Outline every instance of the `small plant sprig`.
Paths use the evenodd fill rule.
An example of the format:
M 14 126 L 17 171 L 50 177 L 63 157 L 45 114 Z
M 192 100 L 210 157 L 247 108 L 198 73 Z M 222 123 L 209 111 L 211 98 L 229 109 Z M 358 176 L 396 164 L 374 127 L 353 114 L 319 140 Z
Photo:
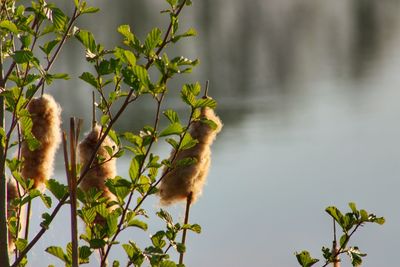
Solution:
M 361 252 L 357 246 L 348 246 L 351 239 L 358 229 L 368 223 L 377 224 L 381 225 L 385 223 L 385 219 L 383 217 L 379 217 L 362 209 L 358 210 L 355 203 L 351 202 L 349 204 L 351 211 L 344 214 L 334 206 L 329 206 L 324 210 L 334 219 L 334 244 L 332 249 L 328 247 L 322 247 L 324 262 L 323 267 L 327 266 L 331 263 L 336 264 L 335 266 L 341 266 L 337 263 L 340 261 L 339 256 L 342 254 L 347 254 L 350 259 L 353 266 L 360 266 L 362 263 L 362 258 L 366 256 L 366 254 Z M 296 257 L 300 265 L 304 267 L 309 267 L 319 262 L 319 259 L 313 258 L 308 251 L 301 251 L 300 253 L 296 253 Z M 343 233 L 340 237 L 338 247 L 336 245 L 336 231 L 335 226 L 336 222 L 341 228 Z

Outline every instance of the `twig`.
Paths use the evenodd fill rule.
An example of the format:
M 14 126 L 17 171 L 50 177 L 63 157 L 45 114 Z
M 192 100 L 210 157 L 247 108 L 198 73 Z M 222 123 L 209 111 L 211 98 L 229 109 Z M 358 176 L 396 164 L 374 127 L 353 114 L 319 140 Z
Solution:
M 184 225 L 186 225 L 188 224 L 189 216 L 190 207 L 192 200 L 192 193 L 191 191 L 187 197 L 186 208 L 185 212 Z M 186 241 L 187 228 L 184 228 L 183 231 L 182 236 L 182 240 L 181 242 L 184 246 Z M 183 264 L 184 251 L 183 250 L 180 254 L 179 260 L 179 264 Z
M 95 97 L 95 93 L 96 92 L 92 91 L 92 129 L 93 131 L 96 125 L 96 106 Z
M 70 194 L 71 220 L 71 232 L 72 254 L 72 267 L 78 267 L 79 263 L 78 244 L 77 216 L 77 198 L 76 193 L 77 187 L 76 180 L 77 182 L 76 175 L 76 158 L 77 138 L 78 134 L 75 129 L 75 119 L 71 117 L 70 122 L 70 163 L 71 163 L 69 176 L 67 174 L 68 179 L 69 189 Z
M 204 96 L 203 95 L 204 100 L 206 98 L 208 98 L 209 83 L 209 80 L 206 81 Z

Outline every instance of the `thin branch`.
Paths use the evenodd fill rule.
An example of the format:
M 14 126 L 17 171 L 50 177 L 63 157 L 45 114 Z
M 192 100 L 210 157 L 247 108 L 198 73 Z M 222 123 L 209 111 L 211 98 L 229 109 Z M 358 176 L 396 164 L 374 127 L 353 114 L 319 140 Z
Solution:
M 93 131 L 96 125 L 96 106 L 95 97 L 95 93 L 96 92 L 92 91 L 92 129 Z
M 187 197 L 186 206 L 185 214 L 184 225 L 188 224 L 189 217 L 189 213 L 192 200 L 192 193 L 191 191 Z M 182 235 L 182 240 L 181 242 L 184 246 L 186 242 L 186 239 L 187 229 L 185 228 L 184 227 Z M 183 264 L 184 251 L 180 253 L 179 262 L 179 264 Z

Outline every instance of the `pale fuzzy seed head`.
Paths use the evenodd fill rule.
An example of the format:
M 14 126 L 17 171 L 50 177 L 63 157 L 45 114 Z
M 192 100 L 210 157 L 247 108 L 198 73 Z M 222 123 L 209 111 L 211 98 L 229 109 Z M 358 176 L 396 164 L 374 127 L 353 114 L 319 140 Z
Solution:
M 22 170 L 22 174 L 25 179 L 34 179 L 34 188 L 43 187 L 46 180 L 49 179 L 53 172 L 53 165 L 56 151 L 61 142 L 61 108 L 51 95 L 45 94 L 41 97 L 32 99 L 28 105 L 27 108 L 31 115 L 33 125 L 32 128 L 32 133 L 40 143 L 40 147 L 33 151 L 29 149 L 27 144 L 23 142 L 21 151 L 24 161 Z
M 8 221 L 12 215 L 13 217 L 15 212 L 17 212 L 16 208 L 11 205 L 11 203 L 14 199 L 19 198 L 17 185 L 13 180 L 9 179 L 7 183 L 7 217 Z M 23 230 L 26 227 L 24 227 L 26 220 L 25 209 L 22 208 L 19 215 L 20 224 L 20 228 L 19 231 Z M 10 232 L 8 234 L 8 248 L 10 253 L 15 250 L 14 238 Z
M 160 183 L 159 190 L 160 201 L 162 205 L 167 205 L 186 200 L 187 196 L 192 192 L 192 203 L 194 203 L 201 194 L 207 177 L 211 161 L 211 146 L 216 136 L 222 130 L 222 122 L 215 114 L 213 110 L 205 107 L 201 112 L 201 116 L 206 119 L 214 121 L 217 126 L 217 129 L 212 129 L 208 124 L 201 122 L 196 122 L 191 125 L 190 134 L 200 142 L 190 149 L 179 152 L 174 162 L 190 157 L 194 158 L 198 161 L 190 166 L 176 167 L 167 174 Z M 170 159 L 171 159 L 176 151 L 172 151 Z
M 91 188 L 95 188 L 99 190 L 104 192 L 103 196 L 115 201 L 115 196 L 111 193 L 105 185 L 105 181 L 108 179 L 113 179 L 117 175 L 116 168 L 116 159 L 114 158 L 110 159 L 110 156 L 105 147 L 109 147 L 115 150 L 117 146 L 112 139 L 107 136 L 104 140 L 97 152 L 98 156 L 105 159 L 105 162 L 100 163 L 100 164 L 94 161 L 92 166 L 97 165 L 89 171 L 88 171 L 83 179 L 80 184 L 80 186 L 84 191 L 88 191 Z M 84 170 L 89 163 L 89 161 L 94 151 L 101 134 L 101 127 L 97 124 L 92 131 L 88 133 L 83 141 L 79 145 L 78 149 L 80 160 L 81 165 L 82 163 L 82 170 Z

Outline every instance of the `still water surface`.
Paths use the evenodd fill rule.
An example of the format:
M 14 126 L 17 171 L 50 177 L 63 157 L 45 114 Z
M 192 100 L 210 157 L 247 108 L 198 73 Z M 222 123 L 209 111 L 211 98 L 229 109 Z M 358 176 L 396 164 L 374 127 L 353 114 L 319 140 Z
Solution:
M 355 201 L 359 206 L 386 218 L 387 222 L 383 227 L 369 226 L 361 229 L 355 241 L 361 250 L 369 253 L 364 266 L 397 266 L 396 256 L 400 234 L 399 191 L 400 185 L 400 49 L 400 22 L 399 17 L 400 5 L 399 1 L 300 1 L 239 1 L 194 1 L 194 6 L 184 16 L 185 25 L 197 28 L 199 37 L 179 47 L 178 53 L 201 59 L 202 63 L 191 79 L 203 81 L 210 78 L 212 92 L 220 103 L 218 110 L 226 126 L 213 147 L 213 164 L 203 196 L 193 207 L 191 221 L 203 225 L 202 235 L 190 234 L 188 239 L 187 266 L 193 267 L 216 266 L 228 267 L 267 266 L 296 267 L 295 251 L 309 249 L 313 255 L 319 256 L 321 245 L 329 246 L 332 238 L 331 220 L 323 211 L 330 204 L 346 210 L 348 201 Z M 132 23 L 142 36 L 154 23 L 165 24 L 156 11 L 161 8 L 160 1 L 121 1 L 96 1 L 105 11 L 96 15 L 99 23 L 85 25 L 95 32 L 98 39 L 111 45 L 118 35 L 113 33 L 118 24 Z M 77 78 L 72 88 L 51 88 L 58 100 L 64 102 L 65 118 L 73 115 L 90 120 L 85 114 L 90 114 L 87 101 L 90 91 Z M 58 69 L 70 71 L 78 75 L 88 67 L 80 61 L 82 51 L 77 44 L 70 44 L 68 53 L 63 54 Z M 66 207 L 54 223 L 63 227 L 54 227 L 46 234 L 58 245 L 65 246 L 69 236 L 68 211 Z M 55 258 L 43 257 L 42 251 L 49 243 L 42 242 L 33 252 L 32 266 L 46 266 L 51 263 L 61 266 Z M 147 233 L 133 232 L 124 239 L 133 238 L 143 245 L 161 223 L 155 222 Z M 126 177 L 129 162 L 122 160 L 119 164 L 119 174 Z M 183 217 L 183 207 L 178 206 L 168 209 L 179 218 Z M 157 201 L 153 199 L 146 205 L 151 211 L 158 208 Z M 115 251 L 111 257 L 124 259 L 123 251 Z M 130 117 L 120 127 L 124 129 L 131 127 Z M 57 177 L 64 177 L 61 164 L 57 171 Z M 164 146 L 158 150 L 163 156 L 169 153 Z M 141 114 L 148 110 L 143 106 Z M 345 260 L 343 266 L 350 266 Z

